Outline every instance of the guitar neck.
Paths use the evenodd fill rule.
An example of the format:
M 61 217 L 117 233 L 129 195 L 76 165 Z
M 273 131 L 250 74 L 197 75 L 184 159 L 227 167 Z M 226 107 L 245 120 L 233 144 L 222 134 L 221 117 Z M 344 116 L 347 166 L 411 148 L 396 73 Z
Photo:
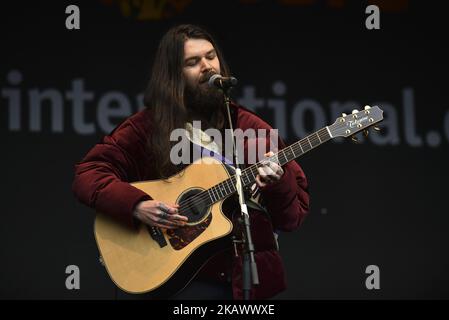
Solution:
M 327 126 L 283 149 L 278 152 L 271 157 L 266 159 L 277 163 L 281 166 L 301 156 L 311 150 L 326 142 L 332 138 L 329 128 Z M 207 190 L 211 204 L 221 200 L 236 192 L 236 177 L 234 174 L 232 177 L 214 186 Z M 242 171 L 242 183 L 244 187 L 252 185 L 255 181 L 256 177 L 258 174 L 258 168 L 263 166 L 263 161 L 260 161 L 243 170 Z

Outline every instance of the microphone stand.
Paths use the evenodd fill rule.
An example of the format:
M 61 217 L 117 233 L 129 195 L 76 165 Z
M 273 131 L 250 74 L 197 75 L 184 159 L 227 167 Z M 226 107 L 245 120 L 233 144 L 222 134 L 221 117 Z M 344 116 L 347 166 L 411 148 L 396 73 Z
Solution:
M 241 171 L 239 159 L 237 151 L 230 112 L 230 96 L 229 94 L 230 88 L 223 88 L 224 100 L 226 106 L 229 124 L 230 126 L 236 169 L 236 184 L 235 186 L 237 191 L 242 217 L 238 220 L 242 223 L 243 237 L 242 241 L 244 246 L 243 255 L 243 275 L 242 273 L 243 281 L 243 300 L 249 300 L 252 285 L 259 285 L 259 280 L 257 266 L 254 256 L 254 245 L 252 241 L 249 216 L 247 207 L 244 196 L 244 192 L 241 177 Z M 233 240 L 235 245 L 239 241 Z

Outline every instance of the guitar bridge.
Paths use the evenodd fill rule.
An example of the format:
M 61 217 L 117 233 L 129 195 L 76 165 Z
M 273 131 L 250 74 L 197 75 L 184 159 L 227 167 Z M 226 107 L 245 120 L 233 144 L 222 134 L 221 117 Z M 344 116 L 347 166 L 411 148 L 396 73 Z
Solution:
M 159 227 L 147 226 L 147 228 L 149 232 L 152 239 L 157 242 L 160 247 L 161 248 L 166 246 L 167 244 L 167 243 L 163 234 Z

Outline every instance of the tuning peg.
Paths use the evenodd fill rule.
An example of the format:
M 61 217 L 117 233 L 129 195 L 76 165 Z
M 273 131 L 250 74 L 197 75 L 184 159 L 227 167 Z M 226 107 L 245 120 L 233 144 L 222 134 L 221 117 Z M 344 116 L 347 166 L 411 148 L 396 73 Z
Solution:
M 366 138 L 369 134 L 369 131 L 366 129 L 362 131 L 364 132 L 363 133 Z
M 355 114 L 359 112 L 357 109 L 353 109 L 355 110 L 352 110 L 352 114 Z
M 342 116 L 345 117 L 348 115 L 346 113 L 342 113 Z
M 367 104 L 364 108 L 364 113 L 366 114 L 370 114 L 370 109 L 372 108 L 368 105 Z
M 373 129 L 376 131 L 380 131 L 381 129 L 379 127 L 375 126 L 373 126 Z
M 354 143 L 358 143 L 359 141 L 357 137 L 356 136 L 352 136 L 351 139 Z

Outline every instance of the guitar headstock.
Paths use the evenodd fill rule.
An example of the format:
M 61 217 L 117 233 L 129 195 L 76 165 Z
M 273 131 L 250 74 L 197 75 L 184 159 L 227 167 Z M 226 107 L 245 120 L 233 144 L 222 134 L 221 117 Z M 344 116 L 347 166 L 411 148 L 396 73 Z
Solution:
M 364 110 L 353 110 L 351 114 L 347 115 L 343 113 L 342 117 L 337 118 L 337 119 L 333 124 L 328 127 L 332 137 L 347 137 L 352 136 L 359 132 L 363 131 L 368 136 L 368 127 L 374 126 L 375 130 L 379 131 L 380 129 L 374 125 L 379 122 L 383 120 L 383 111 L 377 106 L 371 107 L 367 105 L 364 108 Z

